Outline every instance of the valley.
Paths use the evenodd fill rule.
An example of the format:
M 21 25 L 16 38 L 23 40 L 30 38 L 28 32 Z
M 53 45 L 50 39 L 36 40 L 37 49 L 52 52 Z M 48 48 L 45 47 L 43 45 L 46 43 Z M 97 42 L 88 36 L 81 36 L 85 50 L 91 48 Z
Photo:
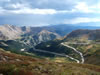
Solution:
M 1 69 L 0 73 L 6 75 L 5 72 L 9 73 L 8 69 L 9 71 L 10 69 L 10 74 L 8 75 L 12 75 L 17 72 L 20 73 L 21 71 L 25 71 L 25 73 L 27 75 L 26 73 L 30 73 L 30 75 L 53 75 L 67 75 L 65 74 L 74 75 L 99 75 L 100 73 L 100 50 L 100 35 L 99 37 L 100 30 L 98 29 L 95 30 L 95 27 L 93 31 L 91 26 L 90 29 L 79 29 L 82 27 L 76 27 L 75 29 L 71 28 L 71 26 L 69 26 L 62 25 L 62 27 L 58 25 L 58 26 L 37 27 L 19 27 L 11 25 L 3 25 L 1 26 L 0 27 L 0 57 L 0 63 L 1 65 L 4 61 L 3 68 L 1 66 L 0 71 Z M 7 68 L 10 66 L 5 66 L 5 64 L 8 65 L 10 64 L 11 68 Z M 76 69 L 77 73 L 74 73 L 76 72 L 72 69 Z M 17 69 L 12 71 L 14 72 L 11 72 L 12 69 Z M 58 70 L 62 70 L 59 73 L 58 71 Z M 84 69 L 86 69 L 86 71 L 83 72 Z M 49 64 L 52 64 L 52 67 L 50 67 L 51 65 Z M 69 31 L 69 27 L 70 27 L 70 29 Z M 25 66 L 26 64 L 28 66 Z M 7 31 L 4 30 L 6 29 Z M 45 66 L 44 68 L 42 67 Z M 24 67 L 25 69 L 22 68 Z M 62 34 L 63 32 L 63 36 Z M 24 66 L 22 66 L 23 64 Z M 58 73 L 56 73 L 57 71 Z M 37 61 L 34 61 L 35 60 Z M 20 67 L 17 67 L 18 66 Z M 61 69 L 60 68 L 61 66 Z M 54 68 L 56 69 L 53 69 Z
M 54 52 L 47 51 L 43 50 L 35 49 L 35 48 L 32 50 L 43 53 L 47 53 L 52 54 L 58 56 L 70 58 L 72 60 L 77 62 L 78 64 L 80 61 L 72 57 L 67 55 Z

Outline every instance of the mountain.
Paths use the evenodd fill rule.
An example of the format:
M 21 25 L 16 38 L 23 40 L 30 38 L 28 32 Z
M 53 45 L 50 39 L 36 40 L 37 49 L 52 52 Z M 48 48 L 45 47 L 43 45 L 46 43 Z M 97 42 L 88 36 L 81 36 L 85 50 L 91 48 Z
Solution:
M 0 28 L 0 40 L 11 40 L 15 39 L 20 38 L 20 35 L 23 34 L 23 33 L 20 27 L 15 26 L 11 25 L 1 25 Z
M 47 31 L 56 33 L 61 36 L 63 36 L 72 31 L 73 30 L 80 28 L 77 26 L 71 26 L 73 25 L 69 26 L 71 25 L 59 24 L 61 25 L 53 25 L 40 27 L 24 27 L 26 26 L 22 27 L 21 27 L 23 31 L 26 31 L 27 33 L 27 30 L 31 32 L 29 32 L 30 36 L 32 34 L 36 34 L 42 31 L 43 30 L 47 30 Z
M 83 29 L 79 29 L 79 30 L 72 31 L 72 32 L 68 34 L 66 38 L 85 38 L 89 40 L 99 40 L 100 38 L 100 29 L 94 30 Z
M 38 32 L 37 38 L 38 36 L 39 42 L 46 42 L 48 40 L 54 40 L 56 37 L 56 39 L 61 37 L 56 33 L 47 31 L 48 30 L 42 30 L 39 34 Z M 35 35 L 35 37 L 36 37 L 36 36 Z
M 50 30 L 44 30 L 47 28 L 43 27 L 45 28 L 39 27 L 24 27 L 26 26 L 22 27 L 19 27 L 11 25 L 1 25 L 0 28 L 0 40 L 17 40 L 18 42 L 18 40 L 25 43 L 29 45 L 34 45 L 32 46 L 39 44 L 39 43 L 47 41 L 57 39 L 55 38 L 60 38 L 60 34 L 59 36 L 57 33 L 49 31 Z
M 35 35 L 39 33 L 44 30 L 48 31 L 49 32 L 55 33 L 60 36 L 62 36 L 62 37 L 66 35 L 74 30 L 79 29 L 98 29 L 98 27 L 84 26 L 71 25 L 61 24 L 57 25 L 53 25 L 41 27 L 25 27 L 27 26 L 19 27 L 14 25 L 10 25 L 6 24 L 8 25 L 0 25 L 0 40 L 14 40 L 22 37 L 20 36 L 23 35 Z
M 51 25 L 46 27 L 47 29 L 53 32 L 55 32 L 61 36 L 64 36 L 73 31 L 79 29 L 90 29 L 88 30 L 100 29 L 100 27 L 98 27 L 94 25 L 92 24 L 94 23 L 92 23 L 88 25 L 86 24 L 88 23 L 81 23 L 83 24 L 79 23 L 81 24 L 74 24 L 76 25 L 68 24 L 63 24 Z M 90 25 L 90 26 L 89 27 L 89 25 Z M 94 26 L 91 26 L 92 25 Z
M 39 32 L 40 33 L 29 35 L 24 35 L 26 36 L 23 35 L 21 39 L 19 41 L 24 43 L 30 46 L 34 46 L 42 42 L 47 42 L 45 41 L 53 40 L 61 37 L 56 33 L 47 31 L 48 30 L 43 30 Z
M 99 61 L 100 57 L 100 46 L 99 48 L 100 44 L 100 29 L 92 30 L 84 29 L 81 29 L 73 31 L 66 36 L 63 40 L 63 42 L 69 42 L 70 45 L 82 52 L 85 58 L 85 63 L 91 64 L 98 65 L 100 64 L 100 59 Z

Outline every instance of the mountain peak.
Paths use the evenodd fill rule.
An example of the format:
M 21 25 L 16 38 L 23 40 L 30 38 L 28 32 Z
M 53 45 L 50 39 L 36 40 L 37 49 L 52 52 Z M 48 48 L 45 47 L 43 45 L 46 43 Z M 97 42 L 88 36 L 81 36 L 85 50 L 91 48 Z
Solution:
M 47 33 L 52 33 L 46 30 L 42 30 L 40 33 L 40 34 Z
M 9 27 L 12 27 L 14 25 L 7 24 L 5 24 L 1 26 Z

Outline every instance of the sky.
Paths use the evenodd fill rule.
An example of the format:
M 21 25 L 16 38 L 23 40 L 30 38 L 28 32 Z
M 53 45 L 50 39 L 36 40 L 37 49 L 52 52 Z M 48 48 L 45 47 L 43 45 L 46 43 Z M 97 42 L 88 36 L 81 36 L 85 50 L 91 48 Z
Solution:
M 43 26 L 59 24 L 70 24 L 77 25 L 81 23 L 91 23 L 95 24 L 96 22 L 96 26 L 100 26 L 100 0 L 0 0 L 0 25 L 5 24 L 17 25 L 21 26 L 25 25 L 23 26 Z

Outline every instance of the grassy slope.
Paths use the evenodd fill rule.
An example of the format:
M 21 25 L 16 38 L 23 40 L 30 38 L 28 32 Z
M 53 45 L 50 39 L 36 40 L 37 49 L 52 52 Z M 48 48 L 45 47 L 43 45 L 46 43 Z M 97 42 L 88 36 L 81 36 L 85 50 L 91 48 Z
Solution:
M 85 64 L 69 63 L 57 63 L 49 60 L 43 59 L 39 59 L 26 56 L 19 55 L 12 53 L 6 52 L 1 49 L 0 50 L 0 54 L 7 60 L 0 60 L 1 61 L 0 64 L 0 74 L 7 75 L 100 75 L 100 67 L 92 65 Z
M 75 48 L 83 53 L 85 58 L 85 63 L 97 65 L 100 65 L 100 44 L 89 44 L 87 45 L 70 45 L 74 47 L 75 47 Z
M 95 53 L 91 55 L 86 58 L 86 63 L 97 65 L 99 65 L 100 67 L 100 50 L 99 50 L 95 52 L 93 52 Z M 91 59 L 91 60 L 90 61 L 90 59 Z

